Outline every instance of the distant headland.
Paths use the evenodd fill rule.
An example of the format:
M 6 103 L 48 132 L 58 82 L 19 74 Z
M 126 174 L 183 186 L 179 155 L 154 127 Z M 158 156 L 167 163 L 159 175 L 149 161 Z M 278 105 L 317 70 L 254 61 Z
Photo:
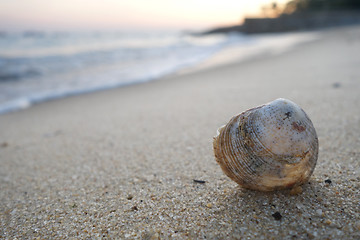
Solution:
M 360 24 L 360 1 L 356 0 L 330 0 L 326 1 L 318 0 L 294 0 L 288 2 L 281 10 L 275 2 L 274 2 L 270 8 L 274 17 L 252 18 L 245 18 L 243 24 L 215 28 L 204 32 L 202 34 L 226 33 L 233 32 L 240 32 L 248 34 L 282 32 L 306 30 L 311 30 L 323 28 L 349 25 L 356 24 Z

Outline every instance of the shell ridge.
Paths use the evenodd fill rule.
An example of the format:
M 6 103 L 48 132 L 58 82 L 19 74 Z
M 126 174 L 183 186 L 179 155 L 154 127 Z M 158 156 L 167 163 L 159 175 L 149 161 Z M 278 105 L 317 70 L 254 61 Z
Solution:
M 229 143 L 227 150 L 227 154 L 229 158 L 230 162 L 230 168 L 232 173 L 239 182 L 243 177 L 247 175 L 246 170 L 247 172 L 246 162 L 242 162 L 238 161 L 238 157 L 241 153 L 238 146 L 241 144 L 241 140 L 236 138 L 237 132 L 237 131 L 239 124 L 240 118 L 238 117 L 231 123 L 233 124 L 229 124 L 229 128 L 228 135 L 227 133 L 229 140 L 226 142 Z M 242 172 L 238 170 L 241 169 L 246 171 Z M 233 137 L 235 134 L 235 138 Z M 245 181 L 240 181 L 243 182 Z

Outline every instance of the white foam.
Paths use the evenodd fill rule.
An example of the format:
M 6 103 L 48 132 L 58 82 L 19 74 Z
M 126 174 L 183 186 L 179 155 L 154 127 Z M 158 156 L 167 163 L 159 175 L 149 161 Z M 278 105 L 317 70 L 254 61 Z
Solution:
M 248 36 L 238 34 L 214 35 L 199 37 L 171 33 L 173 34 L 146 37 L 146 35 L 137 35 L 121 41 L 116 38 L 111 39 L 108 35 L 102 37 L 107 39 L 96 41 L 90 37 L 90 43 L 83 47 L 77 43 L 70 45 L 63 39 L 58 40 L 49 36 L 34 42 L 34 47 L 23 48 L 23 53 L 14 50 L 12 57 L 5 57 L 11 53 L 9 46 L 17 50 L 16 45 L 22 43 L 22 39 L 8 38 L 9 44 L 0 44 L 0 113 L 26 108 L 34 103 L 67 96 L 150 81 L 183 69 L 189 69 L 193 66 L 201 66 L 194 68 L 211 67 L 241 59 L 245 59 L 270 50 L 278 53 L 287 49 L 297 43 L 313 39 L 314 34 L 291 34 Z M 80 36 L 70 35 L 70 42 L 76 40 Z M 19 79 L 6 80 L 7 76 L 13 76 Z M 51 48 L 47 47 L 55 40 Z M 69 47 L 73 49 L 69 53 Z

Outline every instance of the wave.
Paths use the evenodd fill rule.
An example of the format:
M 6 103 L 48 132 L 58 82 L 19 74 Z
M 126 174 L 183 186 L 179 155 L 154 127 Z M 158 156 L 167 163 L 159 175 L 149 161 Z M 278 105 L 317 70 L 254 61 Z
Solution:
M 243 36 L 237 35 L 219 35 L 200 37 L 182 33 L 172 32 L 118 32 L 96 33 L 60 33 L 27 32 L 29 33 L 8 34 L 0 40 L 0 112 L 5 112 L 25 108 L 34 103 L 61 97 L 148 81 L 171 73 L 185 67 L 193 65 L 202 61 L 235 39 L 239 40 Z
M 291 41 L 282 39 L 277 36 L 270 38 L 248 36 L 239 34 L 223 34 L 203 36 L 193 36 L 188 34 L 173 32 L 143 32 L 139 33 L 129 32 L 110 32 L 105 33 L 39 33 L 27 35 L 21 34 L 8 34 L 0 40 L 0 113 L 26 108 L 37 102 L 89 92 L 149 81 L 185 68 L 199 64 L 221 50 L 233 46 L 241 46 L 241 51 L 235 51 L 229 55 L 247 56 L 260 50 L 264 51 L 279 43 L 284 46 Z

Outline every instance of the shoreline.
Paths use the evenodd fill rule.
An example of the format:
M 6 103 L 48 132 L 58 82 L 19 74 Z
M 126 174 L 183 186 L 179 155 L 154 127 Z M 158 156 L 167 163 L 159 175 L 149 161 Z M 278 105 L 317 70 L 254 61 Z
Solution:
M 115 82 L 110 84 L 106 83 L 102 85 L 94 86 L 85 86 L 65 90 L 60 88 L 60 91 L 52 90 L 46 91 L 39 89 L 36 91 L 29 91 L 28 93 L 6 102 L 1 102 L 0 107 L 0 114 L 26 109 L 39 103 L 65 98 L 78 95 L 96 93 L 94 92 L 102 91 L 155 81 L 159 79 L 168 78 L 174 75 L 179 75 L 194 72 L 224 65 L 234 62 L 247 61 L 253 58 L 264 57 L 269 57 L 287 51 L 297 45 L 314 40 L 319 37 L 319 32 L 296 32 L 292 33 L 264 34 L 256 36 L 237 36 L 235 41 L 231 43 L 231 35 L 227 36 L 228 40 L 225 46 L 201 60 L 181 66 L 180 65 L 170 70 L 160 73 L 152 74 L 135 79 Z M 53 76 L 58 82 L 59 76 Z M 5 87 L 7 87 L 11 92 L 11 85 Z M 14 94 L 17 94 L 15 89 Z M 27 80 L 20 80 L 25 82 Z M 90 74 L 88 77 L 91 78 Z
M 0 183 L 2 187 L 0 194 L 0 236 L 4 238 L 66 238 L 177 239 L 221 239 L 234 238 L 269 239 L 273 238 L 286 239 L 296 238 L 301 239 L 357 239 L 360 235 L 360 211 L 358 203 L 360 196 L 360 140 L 359 136 L 360 128 L 360 76 L 358 51 L 360 53 L 360 26 L 324 31 L 318 40 L 298 45 L 286 52 L 223 65 L 182 74 L 168 76 L 155 81 L 41 103 L 21 111 L 0 115 Z M 289 190 L 265 193 L 241 189 L 223 174 L 213 155 L 212 140 L 217 128 L 225 123 L 235 114 L 280 97 L 287 98 L 301 106 L 310 117 L 318 134 L 320 146 L 318 163 L 310 180 L 297 195 L 291 195 Z

